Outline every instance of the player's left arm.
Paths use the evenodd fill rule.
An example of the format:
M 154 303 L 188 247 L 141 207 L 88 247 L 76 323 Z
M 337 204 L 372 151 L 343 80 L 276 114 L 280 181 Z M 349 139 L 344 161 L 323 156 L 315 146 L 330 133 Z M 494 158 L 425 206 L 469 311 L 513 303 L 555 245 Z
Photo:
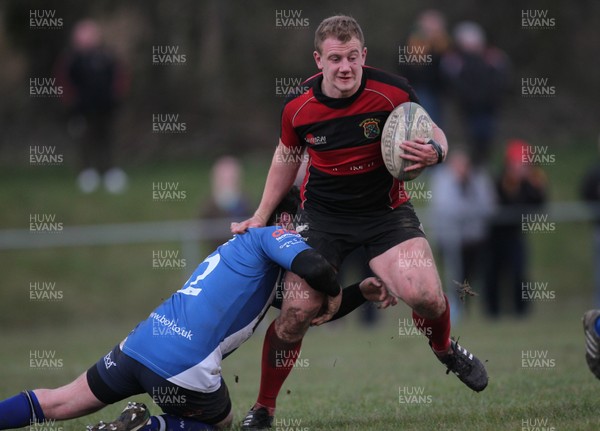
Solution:
M 341 292 L 341 287 L 337 281 L 335 268 L 317 251 L 308 245 L 302 237 L 295 231 L 271 226 L 261 231 L 262 249 L 270 259 L 286 270 L 293 272 L 302 278 L 315 290 L 331 297 L 337 297 Z
M 418 138 L 413 141 L 403 141 L 399 146 L 408 153 L 401 156 L 416 163 L 405 169 L 405 171 L 410 171 L 423 168 L 429 166 L 435 165 L 444 161 L 448 152 L 448 144 L 446 136 L 443 130 L 433 123 L 433 139 L 428 139 Z
M 315 290 L 326 294 L 331 297 L 337 297 L 341 292 L 341 287 L 337 281 L 335 270 L 323 256 L 315 250 L 311 248 L 299 253 L 292 262 L 290 270 L 302 278 Z

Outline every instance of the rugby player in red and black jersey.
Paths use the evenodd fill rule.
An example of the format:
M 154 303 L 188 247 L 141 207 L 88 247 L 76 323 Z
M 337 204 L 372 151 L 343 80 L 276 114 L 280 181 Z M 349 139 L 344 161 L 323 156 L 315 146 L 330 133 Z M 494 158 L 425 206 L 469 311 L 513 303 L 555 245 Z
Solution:
M 441 362 L 472 390 L 481 391 L 487 386 L 488 376 L 482 363 L 450 338 L 450 309 L 435 266 L 432 253 L 403 185 L 389 174 L 382 159 L 380 147 L 381 131 L 389 113 L 402 102 L 419 101 L 405 79 L 365 65 L 367 51 L 360 25 L 349 16 L 333 16 L 324 20 L 316 30 L 314 58 L 320 72 L 301 85 L 306 91 L 287 100 L 282 111 L 280 139 L 272 161 L 259 207 L 252 218 L 232 225 L 232 232 L 240 233 L 249 228 L 264 226 L 268 217 L 295 180 L 305 150 L 309 157 L 301 191 L 302 203 L 297 229 L 333 266 L 339 268 L 344 258 L 357 247 L 364 246 L 371 268 L 393 295 L 412 307 L 414 323 L 427 337 L 433 351 Z M 300 285 L 308 294 L 285 296 L 280 314 L 267 330 L 263 348 L 261 384 L 257 402 L 241 425 L 245 429 L 269 428 L 274 416 L 276 398 L 283 383 L 293 366 L 281 367 L 272 359 L 285 353 L 285 358 L 297 358 L 302 339 L 309 326 L 326 322 L 336 311 L 342 298 L 326 296 L 313 290 L 297 276 L 289 272 L 284 284 L 297 292 Z M 418 139 L 400 144 L 407 154 L 403 157 L 414 162 L 408 171 L 441 163 L 447 154 L 448 146 L 444 132 L 436 126 L 433 141 Z

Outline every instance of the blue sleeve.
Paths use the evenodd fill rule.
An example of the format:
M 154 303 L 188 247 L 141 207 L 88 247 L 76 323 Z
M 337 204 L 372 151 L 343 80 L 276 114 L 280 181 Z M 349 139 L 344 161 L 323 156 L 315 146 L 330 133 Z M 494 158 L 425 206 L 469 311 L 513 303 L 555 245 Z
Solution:
M 260 233 L 260 238 L 263 250 L 268 257 L 286 270 L 290 270 L 292 262 L 297 255 L 302 252 L 311 248 L 299 234 L 293 231 L 272 227 L 262 229 Z

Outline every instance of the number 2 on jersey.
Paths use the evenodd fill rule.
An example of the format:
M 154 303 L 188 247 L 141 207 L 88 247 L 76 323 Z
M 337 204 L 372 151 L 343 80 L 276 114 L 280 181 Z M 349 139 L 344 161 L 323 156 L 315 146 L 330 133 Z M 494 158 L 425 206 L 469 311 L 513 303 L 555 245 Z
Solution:
M 193 280 L 190 278 L 187 283 L 186 282 L 187 287 L 179 290 L 178 292 L 182 293 L 187 295 L 196 296 L 200 293 L 202 289 L 194 287 L 198 282 L 202 280 L 212 272 L 216 267 L 220 261 L 220 254 L 217 253 L 213 255 L 206 258 L 200 265 L 203 265 L 204 263 L 208 263 L 208 266 L 198 275 Z

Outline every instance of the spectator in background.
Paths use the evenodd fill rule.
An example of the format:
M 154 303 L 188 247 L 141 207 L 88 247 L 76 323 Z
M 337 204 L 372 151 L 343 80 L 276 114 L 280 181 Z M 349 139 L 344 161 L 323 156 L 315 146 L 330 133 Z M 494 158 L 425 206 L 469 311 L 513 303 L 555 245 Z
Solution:
M 596 307 L 600 306 L 600 161 L 597 160 L 595 164 L 591 166 L 582 179 L 581 188 L 581 196 L 586 202 L 590 204 L 595 224 L 593 240 L 593 256 L 594 278 L 594 300 Z M 599 138 L 599 151 L 600 149 L 600 136 Z
M 523 155 L 529 153 L 529 144 L 522 140 L 514 139 L 508 143 L 502 172 L 496 183 L 499 211 L 493 221 L 490 234 L 490 252 L 487 270 L 485 294 L 485 310 L 488 315 L 495 318 L 500 316 L 501 291 L 503 286 L 509 286 L 512 301 L 516 314 L 521 317 L 527 313 L 529 303 L 523 299 L 523 287 L 527 280 L 527 272 L 528 258 L 526 233 L 523 232 L 522 216 L 537 210 L 546 202 L 547 192 L 547 181 L 544 171 L 526 161 Z
M 111 193 L 122 193 L 127 185 L 127 176 L 121 169 L 115 166 L 113 157 L 114 141 L 112 134 L 116 108 L 126 91 L 128 84 L 124 69 L 115 56 L 103 45 L 101 29 L 95 21 L 87 19 L 78 22 L 72 32 L 70 50 L 58 61 L 56 74 L 64 89 L 64 99 L 69 109 L 68 133 L 79 141 L 83 168 L 78 177 L 78 185 L 82 192 L 89 193 L 96 191 L 102 180 L 107 191 Z
M 200 216 L 203 218 L 225 218 L 229 219 L 223 232 L 223 238 L 214 242 L 209 249 L 213 249 L 225 242 L 230 238 L 230 233 L 228 227 L 231 221 L 248 216 L 251 212 L 249 203 L 246 199 L 241 185 L 243 180 L 243 168 L 237 158 L 230 156 L 223 156 L 218 159 L 212 167 L 210 180 L 211 190 L 211 194 L 206 205 L 202 208 Z
M 488 162 L 495 132 L 495 124 L 497 115 L 503 96 L 507 91 L 510 67 L 508 58 L 504 52 L 497 48 L 487 45 L 485 32 L 479 24 L 472 22 L 462 22 L 457 25 L 454 31 L 455 50 L 445 56 L 442 61 L 442 68 L 459 105 L 465 124 L 469 152 L 475 165 L 484 164 Z
M 484 275 L 483 267 L 485 263 L 483 259 L 488 246 L 489 220 L 495 209 L 495 192 L 493 181 L 482 167 L 473 167 L 467 153 L 457 148 L 449 154 L 447 164 L 441 166 L 433 172 L 431 183 L 431 203 L 429 208 L 431 217 L 437 227 L 435 233 L 443 264 L 446 290 L 454 293 L 449 296 L 452 314 L 456 320 L 460 316 L 463 307 L 456 293 L 458 288 L 457 283 L 462 284 L 466 281 L 477 292 L 483 290 L 477 287 L 477 280 L 483 282 Z
M 438 126 L 442 126 L 442 96 L 444 89 L 444 82 L 440 65 L 443 55 L 449 50 L 451 41 L 446 29 L 446 21 L 444 15 L 439 10 L 429 9 L 424 11 L 419 15 L 414 29 L 410 34 L 405 45 L 400 47 L 399 64 L 400 74 L 406 77 L 418 95 L 421 104 Z M 401 55 L 404 50 L 405 56 Z

